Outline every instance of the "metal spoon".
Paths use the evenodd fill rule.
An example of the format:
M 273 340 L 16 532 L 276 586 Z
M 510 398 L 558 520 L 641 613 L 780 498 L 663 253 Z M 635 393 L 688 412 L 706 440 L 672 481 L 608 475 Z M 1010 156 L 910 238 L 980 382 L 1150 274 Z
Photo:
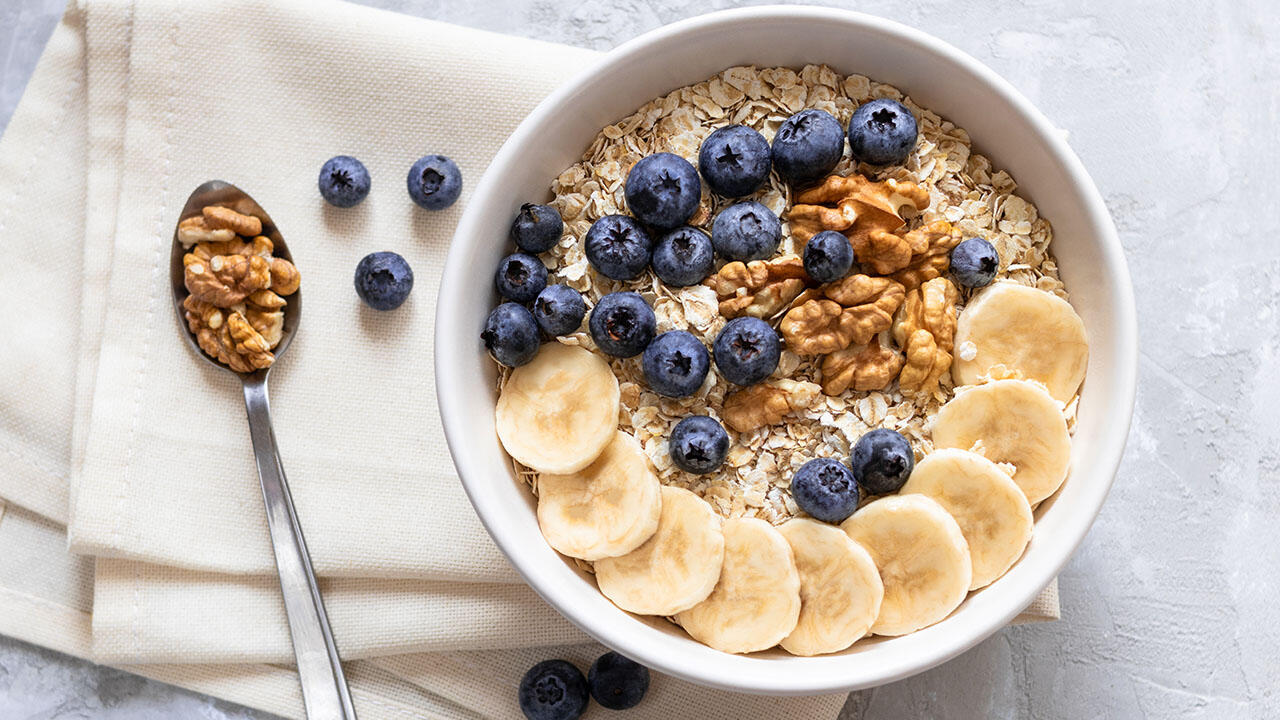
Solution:
M 302 532 L 287 483 L 271 423 L 267 384 L 270 367 L 250 373 L 236 373 L 242 381 L 251 439 L 267 513 L 268 526 L 294 649 L 305 707 L 309 718 L 355 720 L 356 716 Z M 221 205 L 261 219 L 264 235 L 273 241 L 275 255 L 293 261 L 278 228 L 257 202 L 236 186 L 216 180 L 199 185 L 186 202 L 179 221 L 199 214 L 206 205 Z M 236 372 L 204 353 L 187 327 L 181 301 L 189 294 L 185 286 L 183 258 L 186 251 L 178 240 L 175 228 L 171 257 L 170 275 L 176 312 L 181 333 L 197 356 L 227 372 Z M 288 297 L 284 312 L 282 339 L 274 350 L 277 360 L 285 353 L 297 329 L 301 312 L 301 290 Z

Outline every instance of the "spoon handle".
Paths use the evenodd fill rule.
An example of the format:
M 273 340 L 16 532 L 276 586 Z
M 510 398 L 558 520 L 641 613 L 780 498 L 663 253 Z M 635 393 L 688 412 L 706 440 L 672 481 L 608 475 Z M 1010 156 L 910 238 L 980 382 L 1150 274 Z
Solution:
M 271 421 L 265 372 L 245 377 L 243 388 L 251 438 L 267 514 L 268 526 L 292 639 L 306 712 L 310 720 L 355 720 L 356 716 L 347 685 L 279 455 Z

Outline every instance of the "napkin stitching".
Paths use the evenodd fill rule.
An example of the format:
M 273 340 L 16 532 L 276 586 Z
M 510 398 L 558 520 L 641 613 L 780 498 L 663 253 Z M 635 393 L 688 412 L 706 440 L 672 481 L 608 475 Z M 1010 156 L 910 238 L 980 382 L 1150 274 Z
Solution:
M 69 113 L 61 112 L 54 121 L 48 124 L 37 151 L 33 153 L 29 165 L 15 184 L 14 190 L 11 195 L 9 204 L 5 209 L 4 215 L 0 219 L 0 235 L 4 231 L 20 196 L 20 192 L 27 186 L 26 180 L 38 164 L 44 150 L 52 146 L 47 140 L 52 136 L 55 129 L 60 126 Z M 78 77 L 70 86 L 56 107 L 65 108 L 69 105 L 71 97 L 78 91 L 82 83 L 82 78 Z
M 70 606 L 64 602 L 57 602 L 6 587 L 0 587 L 0 592 L 10 597 L 16 597 L 28 602 L 52 609 L 61 610 L 67 610 Z M 91 615 L 91 613 L 74 608 L 69 608 L 82 615 Z
M 161 179 L 161 200 L 158 204 L 155 225 L 155 253 L 151 275 L 152 292 L 148 301 L 148 311 L 145 323 L 142 364 L 135 387 L 133 417 L 128 443 L 128 453 L 125 459 L 125 470 L 120 485 L 115 522 L 112 533 L 117 543 L 121 541 L 129 483 L 132 476 L 133 458 L 136 453 L 136 437 L 140 421 L 143 384 L 150 358 L 151 341 L 154 335 L 154 316 L 159 295 L 158 280 L 163 243 L 163 223 L 169 207 L 170 192 L 173 126 L 176 116 L 176 72 L 170 72 L 166 105 L 167 109 L 163 126 L 164 146 L 164 169 Z M 134 612 L 130 624 L 132 647 L 135 653 L 140 644 L 141 570 L 135 567 L 134 598 Z M 171 51 L 170 65 L 171 69 L 178 55 L 178 42 L 182 4 L 175 5 L 170 33 Z
M 37 151 L 33 153 L 29 164 L 15 184 L 9 203 L 0 219 L 0 236 L 4 232 L 22 191 L 27 187 L 27 179 L 38 165 L 44 151 L 53 145 L 48 141 L 69 113 L 63 112 L 47 125 L 39 143 Z M 7 453 L 22 461 L 29 463 L 36 468 L 48 473 L 56 479 L 63 479 L 63 473 L 44 463 L 44 461 L 10 446 L 7 439 L 3 446 Z M 74 94 L 78 91 L 83 83 L 83 76 L 78 75 L 55 107 L 66 108 Z

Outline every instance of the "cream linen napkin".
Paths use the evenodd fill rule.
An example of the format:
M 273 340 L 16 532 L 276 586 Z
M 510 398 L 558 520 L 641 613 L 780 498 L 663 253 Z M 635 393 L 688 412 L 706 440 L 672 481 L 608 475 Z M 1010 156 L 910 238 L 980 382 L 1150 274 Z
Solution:
M 65 516 L 65 471 L 78 469 L 79 447 L 57 432 L 71 424 L 82 442 L 89 434 L 86 423 L 70 423 L 70 408 L 78 418 L 86 416 L 96 386 L 92 372 L 95 350 L 108 309 L 102 298 L 117 249 L 110 244 L 118 221 L 127 226 L 127 213 L 116 214 L 117 205 L 151 208 L 156 199 L 128 195 L 133 171 L 135 142 L 156 137 L 133 127 L 139 115 L 144 126 L 172 127 L 155 117 L 169 117 L 175 103 L 159 103 L 151 96 L 158 81 L 140 79 L 139 68 L 159 63 L 179 51 L 171 46 L 176 37 L 140 31 L 151 26 L 209 26 L 210 20 L 191 20 L 197 9 L 184 5 L 179 20 L 161 10 L 136 9 L 126 2 L 94 2 L 71 14 L 57 32 L 0 147 L 0 171 L 20 181 L 9 196 L 0 196 L 0 240 L 17 251 L 21 276 L 0 283 L 0 298 L 13 322 L 14 351 L 0 353 L 0 446 L 0 495 L 54 519 Z M 574 52 L 340 5 L 327 15 L 327 5 L 313 13 L 331 25 L 312 18 L 308 32 L 373 45 L 385 30 L 405 42 L 399 29 L 408 24 L 425 37 L 433 34 L 457 38 L 456 44 L 435 43 L 438 51 L 452 53 L 454 65 L 470 54 L 492 57 L 497 48 L 541 55 Z M 277 627 L 276 638 L 284 639 L 282 613 L 275 621 L 223 626 L 219 646 L 207 647 L 208 638 L 199 639 L 189 655 L 182 650 L 188 636 L 178 622 L 164 621 L 160 630 L 125 622 L 102 634 L 109 639 L 129 634 L 140 644 L 132 650 L 121 650 L 121 656 L 149 657 L 169 653 L 183 660 L 195 655 L 232 661 L 242 657 L 241 643 L 269 623 Z M 132 596 L 113 592 L 113 582 L 131 573 L 105 572 L 100 611 L 106 624 L 120 603 L 143 601 L 160 616 L 182 617 L 206 588 L 171 569 L 133 563 Z M 18 622 L 20 602 L 0 598 L 0 617 L 11 619 L 0 631 L 75 652 L 58 639 L 57 623 Z M 288 7 L 275 10 L 245 8 L 253 23 L 290 22 L 303 10 Z M 124 362 L 131 351 L 109 342 L 118 327 L 112 327 L 103 346 L 103 363 Z M 395 616 L 385 616 L 379 633 L 393 647 L 405 626 Z M 249 186 L 285 226 L 290 238 L 297 238 L 271 198 Z M 188 445 L 205 436 L 189 428 L 172 435 Z M 218 608 L 238 605 L 244 598 L 234 592 L 211 604 Z M 281 641 L 273 650 L 261 651 L 264 657 L 288 658 L 288 645 Z M 78 332 L 62 332 L 71 322 L 78 304 L 82 321 Z M 205 676 L 209 671 L 176 669 L 168 677 Z M 242 511 L 252 517 L 261 517 L 256 495 Z M 80 373 L 65 368 L 80 344 Z M 235 585 L 238 579 L 192 574 L 212 580 L 214 585 Z M 491 74 L 506 76 L 517 60 L 509 60 L 507 67 L 489 68 Z M 260 73 L 234 75 L 236 84 L 256 80 Z M 31 568 L 40 568 L 48 561 L 30 553 Z M 162 514 L 170 509 L 148 504 L 146 512 Z M 162 305 L 151 319 L 162 321 L 168 305 Z M 77 378 L 74 393 L 62 382 L 69 377 Z M 168 228 L 157 230 L 157 243 L 167 238 Z M 203 39 L 217 38 L 217 32 L 206 27 Z M 349 265 L 361 254 L 370 247 L 352 251 Z M 401 223 L 421 222 L 412 215 L 403 215 Z M 226 30 L 238 33 L 245 29 L 232 22 Z M 516 112 L 506 119 L 508 129 L 519 118 Z M 13 557 L 29 557 L 20 544 Z M 237 428 L 242 422 L 238 406 L 233 414 Z M 264 549 L 260 564 L 269 567 L 270 560 Z M 287 33 L 273 33 L 284 40 L 298 40 Z M 447 569 L 443 577 L 467 576 Z M 315 303 L 308 301 L 308 318 L 315 312 Z M 188 482 L 188 474 L 180 473 L 175 479 Z M 190 592 L 171 592 L 173 584 Z M 310 47 L 299 42 L 294 53 Z M 162 361 L 173 362 L 187 350 Z M 202 450 L 210 449 L 206 443 L 194 442 Z M 313 183 L 313 168 L 304 183 Z M 396 191 L 394 203 L 405 204 Z M 76 288 L 77 266 L 82 277 Z M 335 152 L 326 146 L 321 156 Z
M 282 660 L 293 657 L 273 576 L 224 577 L 128 562 L 102 561 L 104 580 L 97 585 L 100 632 L 93 636 L 101 659 L 206 661 L 259 657 Z M 112 110 L 128 104 L 115 96 L 126 85 L 128 49 L 133 23 L 133 8 L 127 3 L 93 3 L 67 20 L 83 27 L 81 32 L 62 27 L 52 40 L 21 111 L 3 140 L 10 165 L 30 165 L 31 138 L 56 133 L 83 140 L 86 102 L 91 106 L 89 154 L 100 159 L 89 167 L 96 180 L 84 188 L 84 169 L 59 168 L 53 175 L 35 174 L 7 210 L 36 205 L 49 211 L 33 225 L 84 214 L 85 193 L 102 198 L 101 205 L 112 208 L 123 159 L 119 128 L 124 126 L 123 117 L 114 120 Z M 394 582 L 352 578 L 333 587 L 335 623 L 343 637 L 344 652 L 353 657 L 379 650 L 393 652 L 502 646 L 509 647 L 587 639 L 583 634 L 555 613 L 522 584 L 499 586 L 416 581 Z M 101 297 L 92 291 L 105 288 L 110 256 L 110 242 L 84 242 L 83 309 L 81 327 L 81 355 L 95 356 L 103 318 Z M 30 492 L 45 486 L 60 491 L 64 506 L 66 481 L 34 481 L 5 484 L 5 496 L 55 518 L 64 514 L 52 503 Z M 92 51 L 91 76 L 101 81 L 67 103 L 68 91 L 43 87 L 64 76 L 73 91 L 83 85 L 75 70 L 85 65 L 82 55 L 85 37 Z M 87 416 L 94 374 L 80 372 L 75 413 L 79 421 Z M 101 226 L 115 214 L 90 204 L 90 237 L 110 238 L 113 228 Z M 242 633 L 226 633 L 228 622 L 239 628 L 251 627 L 261 617 L 274 632 L 250 633 L 257 643 L 253 648 L 238 645 Z M 190 626 L 180 618 L 228 612 L 223 622 Z M 38 315 L 31 325 L 66 326 L 65 319 Z M 71 303 L 50 290 L 75 284 L 46 283 L 41 289 L 53 300 Z M 79 251 L 79 244 L 70 236 L 56 248 Z M 495 571 L 504 580 L 515 578 L 502 562 Z M 21 397 L 12 407 L 39 406 L 37 401 Z M 260 500 L 253 499 L 249 512 L 260 516 Z M 479 540 L 497 557 L 486 537 Z M 379 20 L 395 17 L 371 13 Z M 463 503 L 461 492 L 448 488 Z M 381 612 L 363 612 L 373 605 Z
M 299 337 L 272 376 L 276 431 L 317 569 L 321 575 L 477 581 L 516 581 L 482 530 L 456 482 L 438 424 L 430 359 L 432 298 L 458 208 L 430 214 L 406 202 L 401 179 L 415 157 L 431 150 L 451 155 L 473 181 L 507 132 L 552 85 L 587 62 L 584 51 L 506 38 L 479 52 L 475 37 L 344 4 L 151 3 L 133 7 L 124 144 L 110 276 L 102 302 L 103 327 L 82 466 L 73 470 L 72 547 L 75 551 L 209 571 L 265 574 L 273 571 L 236 380 L 207 366 L 186 349 L 172 315 L 165 266 L 174 219 L 190 189 L 211 176 L 233 180 L 254 195 L 280 223 L 304 275 L 306 311 Z M 395 313 L 377 314 L 354 298 L 350 275 L 358 257 L 374 249 L 400 250 L 418 270 L 418 287 L 409 303 Z M 336 211 L 319 200 L 314 179 L 321 162 L 338 151 L 359 154 L 376 178 L 372 197 L 354 210 Z M 334 27 L 364 27 L 369 34 L 333 42 Z M 513 84 L 508 69 L 519 64 L 523 76 Z
M 536 661 L 553 657 L 565 658 L 584 668 L 605 649 L 594 644 L 519 649 L 408 655 L 344 663 L 359 715 L 367 720 L 390 718 L 522 719 L 515 701 L 515 689 L 523 672 Z M 89 655 L 91 560 L 64 553 L 65 535 L 59 525 L 19 507 L 6 510 L 0 502 L 0 633 L 81 657 Z M 842 695 L 787 699 L 740 695 L 700 687 L 656 674 L 644 704 L 627 715 L 637 719 L 687 717 L 730 720 L 773 717 L 834 718 L 846 698 Z M 161 664 L 124 665 L 131 672 L 288 717 L 304 717 L 296 674 L 285 665 L 253 664 L 245 660 L 233 665 Z M 602 717 L 608 713 L 594 708 L 585 717 Z M 189 615 L 184 621 L 195 624 L 204 618 Z

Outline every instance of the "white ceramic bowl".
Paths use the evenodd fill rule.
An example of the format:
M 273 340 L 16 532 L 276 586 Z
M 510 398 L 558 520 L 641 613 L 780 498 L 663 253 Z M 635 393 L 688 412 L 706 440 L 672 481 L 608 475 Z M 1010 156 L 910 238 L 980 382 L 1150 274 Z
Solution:
M 765 7 L 714 13 L 664 27 L 626 43 L 543 101 L 510 136 L 473 192 L 448 255 L 438 301 L 435 351 L 437 391 L 446 435 L 460 478 L 483 524 L 526 581 L 559 612 L 601 642 L 650 667 L 697 683 L 745 692 L 790 695 L 834 692 L 873 686 L 906 677 L 952 658 L 1010 622 L 1060 570 L 1083 538 L 1102 505 L 1120 460 L 1133 408 L 1136 367 L 1136 321 L 1129 276 L 1113 224 L 1092 181 L 1057 129 L 1005 81 L 969 56 L 929 35 L 877 17 L 830 9 Z M 746 656 L 728 655 L 699 644 L 663 619 L 633 616 L 618 609 L 599 593 L 593 581 L 552 550 L 539 533 L 533 496 L 516 478 L 494 431 L 495 369 L 477 339 L 485 317 L 497 300 L 485 278 L 508 249 L 508 226 L 522 202 L 547 200 L 550 181 L 579 157 L 600 129 L 671 89 L 701 81 L 728 67 L 745 64 L 797 67 L 822 62 L 845 74 L 858 73 L 897 86 L 919 103 L 970 131 L 974 147 L 1010 173 L 1055 229 L 1053 248 L 1072 299 L 1090 334 L 1091 351 L 1073 446 L 1073 470 L 1059 493 L 1039 507 L 1034 536 L 1022 560 L 998 582 L 972 595 L 945 621 L 903 637 L 865 639 L 843 653 L 806 659 L 775 650 Z

